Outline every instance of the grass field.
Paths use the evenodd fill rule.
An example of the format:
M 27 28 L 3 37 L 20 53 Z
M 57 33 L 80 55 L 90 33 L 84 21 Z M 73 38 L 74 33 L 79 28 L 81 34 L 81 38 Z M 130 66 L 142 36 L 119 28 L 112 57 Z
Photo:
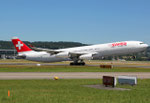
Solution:
M 112 69 L 105 69 L 98 67 L 100 66 L 95 67 L 83 66 L 26 66 L 10 65 L 0 65 L 0 72 L 150 72 L 150 68 L 135 68 L 119 67 L 115 67 Z
M 150 103 L 150 79 L 140 80 L 138 80 L 138 85 L 136 86 L 126 86 L 128 85 L 123 86 L 117 85 L 117 87 L 128 88 L 132 89 L 130 90 L 132 91 L 123 91 L 107 90 L 103 90 L 86 87 L 83 87 L 83 85 L 89 85 L 100 84 L 102 80 L 94 79 L 72 79 L 63 80 L 65 79 L 61 79 L 56 81 L 52 80 L 0 80 L 0 103 Z M 100 66 L 95 67 L 85 66 L 33 66 L 25 65 L 27 66 L 21 65 L 0 65 L 0 72 L 150 72 L 150 68 L 134 68 L 118 67 L 111 69 L 102 69 L 98 67 Z M 118 65 L 129 65 L 150 65 L 150 62 L 114 62 Z M 36 62 L 31 62 L 24 60 L 0 60 L 1 63 L 38 63 Z M 100 64 L 99 61 L 91 61 L 93 62 L 88 62 L 88 64 Z M 101 64 L 109 64 L 112 62 L 110 61 L 102 61 Z M 7 96 L 8 90 L 10 90 L 10 97 Z M 67 64 L 70 62 L 60 62 L 63 63 Z
M 79 80 L 76 79 L 72 80 L 56 80 L 58 81 L 50 80 L 0 80 L 0 103 L 150 103 L 150 97 L 149 99 L 150 93 L 150 81 L 149 79 L 145 80 L 138 80 L 138 85 L 136 86 L 120 86 L 118 87 L 129 88 L 132 90 L 130 91 L 123 91 L 107 90 L 103 90 L 85 87 L 82 86 L 84 85 L 97 84 L 101 83 L 101 80 L 95 79 L 87 79 Z M 10 91 L 10 97 L 7 96 L 7 93 L 9 89 Z

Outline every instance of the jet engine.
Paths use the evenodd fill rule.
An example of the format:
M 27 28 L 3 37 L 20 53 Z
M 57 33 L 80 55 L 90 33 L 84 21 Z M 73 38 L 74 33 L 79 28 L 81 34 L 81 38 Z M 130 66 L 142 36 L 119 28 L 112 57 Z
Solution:
M 67 58 L 69 57 L 69 52 L 61 52 L 55 55 L 58 57 L 65 58 Z
M 17 55 L 17 58 L 22 59 L 26 59 L 27 56 L 25 55 Z
M 78 58 L 85 60 L 92 60 L 93 58 L 93 54 L 85 54 L 83 55 L 82 55 Z

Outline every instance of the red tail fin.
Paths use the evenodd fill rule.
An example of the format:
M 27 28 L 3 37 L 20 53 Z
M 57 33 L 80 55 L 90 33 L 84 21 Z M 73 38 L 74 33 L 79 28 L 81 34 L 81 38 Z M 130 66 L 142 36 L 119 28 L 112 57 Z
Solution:
M 31 49 L 18 38 L 17 37 L 13 37 L 12 40 L 13 43 L 18 53 L 20 52 L 33 51 Z

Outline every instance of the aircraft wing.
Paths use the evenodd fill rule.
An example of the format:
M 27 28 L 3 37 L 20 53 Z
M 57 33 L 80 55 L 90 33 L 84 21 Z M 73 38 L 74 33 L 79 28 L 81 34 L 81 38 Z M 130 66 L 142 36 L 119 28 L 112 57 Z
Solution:
M 38 51 L 44 51 L 51 54 L 51 55 L 55 55 L 59 57 L 69 58 L 74 60 L 75 59 L 91 59 L 98 53 L 96 52 L 90 52 L 92 53 L 85 51 L 87 52 L 74 52 L 60 51 L 62 50 L 58 51 L 60 50 L 47 49 L 41 48 L 37 48 L 31 45 L 30 44 L 30 48 L 33 50 Z
M 79 53 L 77 52 L 73 53 L 75 52 L 71 52 L 57 51 L 52 49 L 48 49 L 42 48 L 31 47 L 32 50 L 39 51 L 44 51 L 51 54 L 51 55 L 58 54 L 58 56 L 62 57 L 60 56 L 64 57 L 61 55 L 65 55 L 69 56 L 69 58 L 73 59 L 74 58 L 78 58 L 80 56 L 86 54 L 84 53 Z
M 29 44 L 29 46 L 32 50 L 39 51 L 44 51 L 50 53 L 51 55 L 60 53 L 61 52 L 63 51 L 58 51 L 51 49 L 39 48 L 32 46 L 34 45 Z

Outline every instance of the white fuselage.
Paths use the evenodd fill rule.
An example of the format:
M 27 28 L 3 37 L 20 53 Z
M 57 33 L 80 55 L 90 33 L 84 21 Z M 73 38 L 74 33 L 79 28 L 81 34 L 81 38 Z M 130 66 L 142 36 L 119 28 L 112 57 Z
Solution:
M 92 59 L 91 55 L 92 56 L 97 57 L 114 56 L 119 55 L 123 55 L 135 53 L 143 51 L 148 47 L 148 45 L 143 43 L 144 42 L 136 41 L 123 41 L 125 42 L 121 42 L 111 43 L 103 44 L 88 46 L 78 47 L 63 49 L 59 49 L 55 51 L 63 51 L 60 53 L 52 55 L 49 53 L 43 51 L 43 52 L 32 51 L 19 53 L 19 55 L 25 55 L 27 60 L 37 61 L 44 62 L 55 62 L 64 61 L 68 61 L 72 60 L 69 56 L 70 53 L 75 54 L 84 54 L 79 57 L 81 59 Z

